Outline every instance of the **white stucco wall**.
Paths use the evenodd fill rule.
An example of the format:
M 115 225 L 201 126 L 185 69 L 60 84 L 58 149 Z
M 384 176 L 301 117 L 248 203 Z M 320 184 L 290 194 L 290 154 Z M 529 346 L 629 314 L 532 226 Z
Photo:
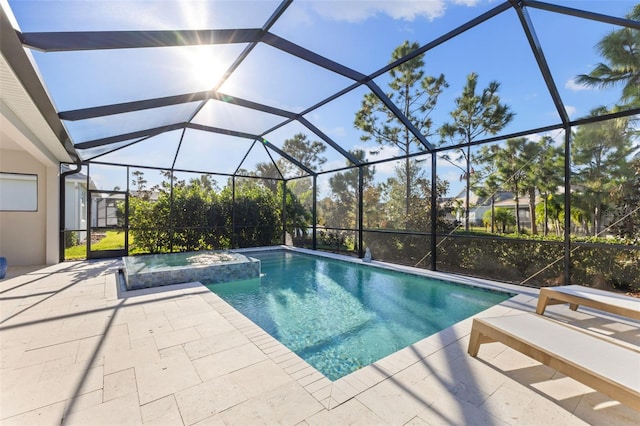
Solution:
M 0 256 L 6 257 L 9 266 L 18 266 L 52 264 L 58 262 L 58 237 L 59 219 L 58 198 L 59 184 L 57 167 L 48 166 L 37 160 L 27 152 L 22 150 L 2 149 L 0 153 L 0 172 L 34 174 L 38 175 L 38 204 L 37 211 L 31 212 L 0 211 Z

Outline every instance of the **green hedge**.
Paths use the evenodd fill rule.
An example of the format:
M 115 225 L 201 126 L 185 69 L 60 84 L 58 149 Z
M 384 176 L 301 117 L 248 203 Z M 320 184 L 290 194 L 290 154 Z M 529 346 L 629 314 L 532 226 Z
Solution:
M 561 284 L 564 276 L 564 244 L 560 238 L 552 238 L 512 236 L 502 237 L 474 234 L 455 234 L 450 236 L 440 236 L 437 240 L 437 270 L 480 277 L 499 281 L 536 287 Z M 571 283 L 592 286 L 603 281 L 611 287 L 625 291 L 640 291 L 640 247 L 634 245 L 624 246 L 617 240 L 600 238 L 596 239 L 579 239 L 571 246 Z M 365 232 L 365 247 L 370 246 L 374 259 L 424 268 L 430 268 L 430 236 L 388 232 Z

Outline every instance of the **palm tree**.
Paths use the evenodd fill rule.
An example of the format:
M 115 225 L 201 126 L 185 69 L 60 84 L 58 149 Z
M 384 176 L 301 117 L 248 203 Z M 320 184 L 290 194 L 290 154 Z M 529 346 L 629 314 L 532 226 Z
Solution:
M 490 201 L 491 210 L 489 215 L 491 228 L 491 233 L 495 233 L 495 196 L 501 187 L 500 179 L 497 173 L 497 167 L 495 161 L 495 155 L 499 148 L 498 145 L 485 145 L 479 150 L 478 154 L 472 157 L 472 160 L 480 166 L 475 172 L 471 174 L 471 184 L 474 188 L 475 193 L 486 202 L 487 197 Z
M 551 137 L 545 136 L 539 140 L 540 153 L 536 159 L 532 169 L 534 176 L 534 184 L 537 191 L 542 195 L 543 203 L 543 214 L 544 218 L 542 222 L 545 236 L 548 235 L 549 203 L 556 192 L 558 187 L 562 185 L 564 176 L 563 169 L 564 156 L 562 147 L 555 145 Z
M 516 224 L 516 219 L 514 218 L 512 210 L 509 209 L 509 208 L 499 207 L 495 209 L 494 218 L 495 222 L 501 225 L 501 229 L 503 234 L 507 232 L 507 227 L 512 226 Z
M 602 229 L 602 222 L 605 210 L 611 206 L 610 193 L 627 176 L 631 176 L 629 158 L 638 148 L 631 137 L 630 124 L 630 118 L 618 118 L 597 123 L 587 124 L 579 126 L 574 134 L 572 148 L 572 164 L 575 183 L 580 186 L 581 199 L 593 222 L 592 227 L 593 235 L 598 235 Z M 603 107 L 599 107 L 590 112 L 591 117 L 606 115 L 610 111 Z
M 609 63 L 600 63 L 588 74 L 581 74 L 576 77 L 576 82 L 590 86 L 604 88 L 623 84 L 621 100 L 629 106 L 640 106 L 640 31 L 626 27 L 608 34 L 596 45 L 601 56 Z M 627 16 L 628 20 L 640 21 L 640 4 L 637 4 Z
M 524 137 L 520 138 L 516 138 L 508 139 L 505 146 L 496 150 L 494 157 L 498 175 L 502 186 L 509 189 L 514 195 L 515 207 L 516 233 L 522 232 L 520 217 L 520 195 L 530 186 L 529 177 L 529 171 L 531 168 L 531 161 L 534 156 L 532 153 L 536 151 L 537 144 Z

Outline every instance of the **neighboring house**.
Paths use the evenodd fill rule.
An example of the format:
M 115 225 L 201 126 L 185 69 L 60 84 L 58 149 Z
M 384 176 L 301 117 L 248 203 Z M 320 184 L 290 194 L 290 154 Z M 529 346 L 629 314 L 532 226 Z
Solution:
M 129 197 L 144 198 L 145 198 L 150 201 L 155 202 L 159 199 L 161 192 L 156 190 L 147 190 L 143 191 L 135 190 L 129 190 Z
M 92 203 L 91 207 L 92 211 L 91 224 L 92 228 L 101 228 L 114 227 L 118 226 L 118 215 L 117 217 L 118 208 L 117 201 L 112 198 L 105 197 L 101 198 L 92 198 L 91 203 Z
M 485 213 L 491 210 L 491 199 L 482 199 L 472 191 L 470 193 L 470 206 L 469 221 L 472 226 L 483 226 L 483 218 Z M 465 193 L 463 189 L 459 194 L 453 197 L 445 199 L 442 204 L 449 203 L 453 208 L 445 215 L 445 220 L 452 222 L 455 221 L 464 222 L 464 215 Z M 498 207 L 511 209 L 514 213 L 514 218 L 516 205 L 513 193 L 508 191 L 498 191 L 494 197 L 494 208 Z M 529 197 L 522 194 L 519 198 L 520 224 L 524 228 L 531 228 L 531 220 L 529 208 Z
M 440 202 L 440 206 L 446 206 L 447 212 L 444 217 L 445 220 L 449 222 L 456 222 L 464 223 L 465 190 L 464 189 L 454 196 L 442 198 Z M 473 191 L 469 191 L 469 203 L 470 207 L 469 218 L 469 224 L 472 226 L 478 226 L 482 225 L 482 215 L 478 215 L 474 207 L 478 202 L 479 198 Z M 476 224 L 476 220 L 481 221 Z
M 81 172 L 69 175 L 65 179 L 65 230 L 70 231 L 78 231 L 78 242 L 81 243 L 86 240 L 87 220 L 87 201 L 88 197 L 87 178 L 86 174 Z M 71 169 L 68 166 L 62 165 L 61 170 L 63 173 Z M 88 186 L 93 187 L 91 181 Z
M 111 197 L 108 192 L 101 191 L 102 197 L 95 197 L 91 199 L 91 212 L 92 210 L 91 225 L 94 228 L 105 228 L 122 226 L 122 223 L 119 223 L 118 210 L 120 204 L 124 198 L 119 196 Z M 131 190 L 128 195 L 131 197 L 144 197 L 152 202 L 156 202 L 161 194 L 157 191 L 146 191 L 142 192 L 137 190 Z M 95 189 L 92 183 L 90 182 L 91 189 Z
M 464 188 L 460 193 L 452 197 L 443 198 L 440 203 L 441 206 L 448 206 L 444 219 L 449 222 L 458 221 L 456 222 L 464 223 L 464 209 L 466 197 Z M 480 197 L 470 190 L 470 207 L 469 222 L 471 226 L 482 226 L 482 216 L 483 212 L 478 210 L 476 206 L 480 200 Z

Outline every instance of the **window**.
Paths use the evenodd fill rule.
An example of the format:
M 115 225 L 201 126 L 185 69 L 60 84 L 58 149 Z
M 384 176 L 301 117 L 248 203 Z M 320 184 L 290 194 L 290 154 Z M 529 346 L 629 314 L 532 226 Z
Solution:
M 31 174 L 0 173 L 0 211 L 37 211 L 37 175 Z

